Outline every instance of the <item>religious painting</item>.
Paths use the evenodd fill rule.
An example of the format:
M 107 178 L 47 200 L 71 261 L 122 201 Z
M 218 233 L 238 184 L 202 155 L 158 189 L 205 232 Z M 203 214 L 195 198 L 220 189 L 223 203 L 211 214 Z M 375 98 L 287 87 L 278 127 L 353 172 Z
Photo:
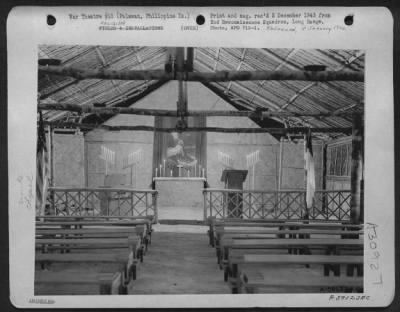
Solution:
M 155 132 L 154 138 L 153 173 L 155 177 L 204 177 L 206 161 L 205 156 L 206 147 L 205 144 L 206 135 L 202 132 L 177 132 Z M 165 117 L 159 118 L 155 117 L 155 124 L 156 128 L 174 128 L 179 120 L 174 117 Z M 200 127 L 205 125 L 205 119 L 200 117 L 189 117 L 187 121 L 188 126 L 193 127 Z

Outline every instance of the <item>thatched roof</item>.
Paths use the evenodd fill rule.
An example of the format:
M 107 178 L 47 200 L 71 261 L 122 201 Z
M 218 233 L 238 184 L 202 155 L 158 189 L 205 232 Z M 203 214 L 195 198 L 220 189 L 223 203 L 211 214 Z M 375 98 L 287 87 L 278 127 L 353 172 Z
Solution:
M 325 113 L 341 111 L 349 112 L 348 116 L 333 116 L 326 118 L 304 117 L 273 117 L 270 125 L 274 126 L 274 122 L 294 127 L 298 126 L 313 127 L 352 127 L 351 113 L 363 111 L 364 82 L 356 81 L 327 81 L 323 82 L 290 80 L 251 80 L 253 81 L 201 82 L 206 86 L 237 108 L 247 110 L 267 109 L 271 111 L 306 112 L 318 112 Z M 365 57 L 364 51 L 354 50 L 330 50 L 270 49 L 216 48 L 194 48 L 193 72 L 212 72 L 228 70 L 249 71 L 303 70 L 306 65 L 325 65 L 327 71 L 336 71 L 349 70 L 363 73 Z M 129 106 L 139 99 L 161 86 L 165 82 L 154 80 L 124 80 L 78 79 L 66 76 L 39 74 L 39 82 L 38 89 L 41 103 L 56 103 L 65 102 L 81 105 L 100 103 L 106 106 Z M 70 46 L 40 45 L 38 59 L 57 59 L 61 61 L 60 65 L 92 69 L 133 70 L 164 70 L 169 48 L 154 47 L 88 46 Z M 112 116 L 98 116 L 91 114 L 81 116 L 69 111 L 44 111 L 44 119 L 48 121 L 88 121 L 98 123 L 103 122 Z

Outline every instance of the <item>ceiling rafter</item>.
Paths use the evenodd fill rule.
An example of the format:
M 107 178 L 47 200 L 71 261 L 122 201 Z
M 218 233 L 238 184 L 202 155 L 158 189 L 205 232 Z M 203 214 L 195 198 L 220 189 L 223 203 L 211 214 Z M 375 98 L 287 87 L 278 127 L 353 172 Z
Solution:
M 145 70 L 145 68 L 141 58 L 138 53 L 135 53 L 135 56 L 141 69 L 144 70 Z M 145 86 L 147 89 L 148 85 L 148 80 L 145 80 Z
M 253 95 L 261 101 L 264 102 L 266 102 L 266 104 L 271 106 L 278 110 L 279 106 L 279 105 L 276 104 L 256 94 Z M 234 82 L 235 84 L 245 89 L 248 93 L 253 94 L 253 91 L 243 86 L 239 83 L 238 82 Z M 202 62 L 203 61 L 198 60 L 198 63 L 202 65 L 203 67 L 208 68 L 208 66 Z M 250 106 L 252 105 L 249 106 L 253 108 L 251 109 L 254 109 L 254 106 Z M 225 91 L 223 92 L 226 94 L 227 94 Z M 267 108 L 268 108 L 268 106 L 264 106 Z M 229 92 L 231 91 L 229 90 L 228 90 Z M 247 103 L 249 102 L 247 101 L 246 101 Z
M 289 53 L 285 58 L 274 70 L 279 70 L 282 66 L 286 65 L 286 64 L 291 57 L 299 50 L 297 49 L 293 49 L 293 50 L 289 52 Z M 261 90 L 263 86 L 266 82 L 266 80 L 264 80 L 258 85 L 258 88 L 255 93 L 257 96 Z M 254 101 L 255 97 L 255 95 L 251 101 L 251 104 Z
M 329 87 L 342 94 L 343 94 L 350 99 L 356 102 L 357 102 L 357 98 L 356 100 L 351 94 L 344 92 L 344 90 L 340 90 L 329 82 L 325 82 L 325 84 Z M 281 60 L 282 58 L 271 51 L 265 49 L 261 49 L 264 53 L 268 55 L 272 58 L 276 60 Z M 290 69 L 295 70 L 303 70 L 303 68 L 302 67 L 297 65 L 290 62 L 287 62 L 287 65 Z
M 289 100 L 286 104 L 281 107 L 281 111 L 285 109 L 290 105 L 300 96 L 308 90 L 314 86 L 318 85 L 319 82 L 312 82 L 294 94 Z M 361 53 L 351 57 L 349 59 L 345 60 L 344 64 L 340 64 L 342 65 L 335 69 L 333 70 L 335 71 L 339 71 L 348 66 L 353 62 L 363 55 L 365 53 Z
M 255 98 L 259 99 L 260 101 L 265 102 L 267 101 L 269 106 L 271 106 L 277 110 L 279 110 L 280 106 L 267 100 L 263 97 L 259 95 L 254 93 L 251 89 L 249 89 L 240 83 L 238 82 L 234 82 L 236 86 L 242 89 L 248 93 L 253 94 Z M 309 127 L 315 127 L 312 123 L 304 121 L 302 118 L 298 117 L 292 117 L 289 119 L 292 119 L 296 120 L 302 124 L 303 125 Z M 255 108 L 253 105 L 249 104 L 249 101 L 246 101 L 246 103 L 250 108 L 254 110 Z M 208 68 L 209 67 L 200 61 L 198 62 L 206 68 Z M 282 122 L 282 119 L 278 118 L 272 118 L 277 121 Z M 268 108 L 268 105 L 264 107 Z
M 238 66 L 237 65 L 236 69 L 238 72 L 240 69 L 243 64 L 246 52 L 247 52 L 247 50 L 245 47 L 242 52 Z M 231 88 L 232 85 L 232 81 L 230 81 L 224 92 L 224 93 L 228 93 L 230 88 Z M 229 53 L 229 52 L 227 53 L 231 55 L 233 55 Z
M 213 71 L 216 71 L 217 70 L 217 66 L 219 61 L 219 57 L 220 49 L 222 49 L 218 47 L 216 51 L 215 60 L 214 64 Z

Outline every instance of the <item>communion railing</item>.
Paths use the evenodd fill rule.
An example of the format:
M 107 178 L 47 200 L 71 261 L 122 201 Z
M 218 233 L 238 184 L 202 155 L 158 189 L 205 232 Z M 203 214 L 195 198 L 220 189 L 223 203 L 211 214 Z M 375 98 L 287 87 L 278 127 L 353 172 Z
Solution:
M 48 205 L 46 213 L 52 215 L 90 216 L 131 216 L 138 217 L 153 216 L 156 222 L 158 213 L 157 206 L 157 190 L 140 190 L 125 188 L 76 188 L 54 187 L 48 189 Z
M 239 190 L 229 189 L 203 189 L 204 203 L 204 220 L 210 217 L 218 219 L 232 218 L 255 219 L 303 219 L 307 218 L 311 219 L 330 220 L 350 220 L 350 206 L 351 190 L 317 190 L 315 193 L 313 207 L 307 211 L 306 206 L 306 192 L 301 190 L 279 191 Z

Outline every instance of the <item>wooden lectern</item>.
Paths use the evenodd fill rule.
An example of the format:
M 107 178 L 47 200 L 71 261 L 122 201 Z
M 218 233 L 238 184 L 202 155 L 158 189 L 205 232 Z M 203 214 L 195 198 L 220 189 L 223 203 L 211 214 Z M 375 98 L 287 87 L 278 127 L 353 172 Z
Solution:
M 243 184 L 246 178 L 248 172 L 249 171 L 245 170 L 225 169 L 222 174 L 221 181 L 225 183 L 225 189 L 234 189 L 243 190 Z M 227 218 L 238 218 L 242 217 L 242 193 L 228 193 L 227 214 Z

